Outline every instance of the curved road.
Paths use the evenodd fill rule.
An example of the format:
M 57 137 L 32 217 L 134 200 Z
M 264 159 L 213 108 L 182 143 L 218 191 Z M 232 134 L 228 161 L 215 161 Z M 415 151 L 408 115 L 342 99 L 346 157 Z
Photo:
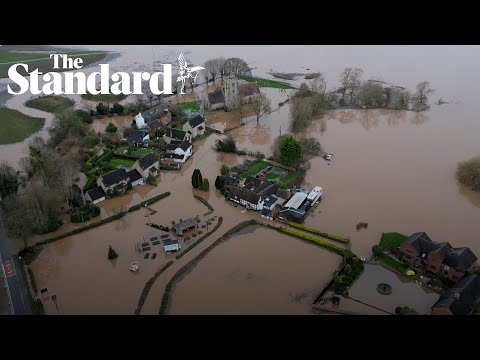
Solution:
M 9 249 L 7 236 L 3 225 L 1 209 L 0 212 L 0 262 L 2 266 L 2 276 L 9 300 L 10 310 L 12 315 L 31 315 L 31 310 L 29 305 L 27 304 L 26 289 L 22 274 L 17 272 L 18 267 L 19 265 L 11 254 Z

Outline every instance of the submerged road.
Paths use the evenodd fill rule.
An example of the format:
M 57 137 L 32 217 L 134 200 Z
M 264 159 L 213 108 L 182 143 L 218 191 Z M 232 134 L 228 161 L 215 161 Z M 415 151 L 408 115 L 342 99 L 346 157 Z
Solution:
M 17 272 L 18 267 L 15 263 L 9 249 L 7 235 L 3 223 L 1 210 L 0 212 L 0 262 L 2 266 L 2 276 L 7 293 L 11 312 L 12 315 L 31 315 L 31 311 L 30 306 L 26 303 L 27 301 L 25 290 L 25 286 L 22 275 Z

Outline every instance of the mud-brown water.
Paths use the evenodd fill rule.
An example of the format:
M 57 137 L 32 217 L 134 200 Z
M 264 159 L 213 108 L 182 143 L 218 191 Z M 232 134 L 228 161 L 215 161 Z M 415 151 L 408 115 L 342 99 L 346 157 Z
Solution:
M 324 190 L 323 200 L 305 222 L 308 226 L 350 237 L 353 251 L 359 255 L 369 256 L 372 245 L 378 242 L 381 232 L 396 231 L 408 234 L 417 231 L 425 231 L 436 241 L 448 241 L 454 246 L 469 246 L 476 254 L 480 254 L 480 244 L 477 237 L 480 195 L 458 185 L 454 178 L 457 162 L 479 154 L 478 137 L 480 132 L 479 109 L 473 90 L 480 77 L 475 69 L 480 57 L 480 47 L 296 47 L 294 52 L 290 47 L 194 47 L 188 56 L 200 65 L 205 59 L 218 55 L 242 57 L 253 63 L 255 75 L 263 75 L 270 70 L 293 72 L 305 67 L 326 72 L 329 87 L 334 87 L 339 73 L 347 66 L 361 66 L 365 72 L 364 78 L 376 77 L 412 89 L 420 80 L 429 80 L 436 91 L 431 103 L 440 97 L 454 103 L 440 106 L 433 105 L 431 110 L 421 114 L 366 110 L 345 110 L 332 112 L 308 129 L 307 134 L 318 138 L 325 149 L 335 155 L 330 166 L 321 158 L 313 159 L 306 180 L 308 186 L 321 185 Z M 42 265 L 42 259 L 34 263 L 34 271 L 42 286 L 53 287 L 72 303 L 63 309 L 69 313 L 132 313 L 145 282 L 159 266 L 152 266 L 148 275 L 135 274 L 140 281 L 126 280 L 130 274 L 124 265 L 132 260 L 118 259 L 123 265 L 108 271 L 110 278 L 106 278 L 106 244 L 122 237 L 124 233 L 136 236 L 144 230 L 141 224 L 143 215 L 138 212 L 118 221 L 87 233 L 98 241 L 87 242 L 83 234 L 47 246 L 39 257 L 57 266 Z M 144 314 L 157 314 L 166 281 L 182 266 L 232 226 L 256 214 L 230 206 L 221 195 L 213 191 L 213 184 L 221 164 L 233 165 L 242 160 L 233 155 L 215 153 L 212 148 L 218 136 L 213 134 L 205 141 L 196 145 L 196 153 L 179 172 L 162 172 L 157 188 L 137 187 L 129 196 L 101 203 L 102 215 L 110 214 L 120 206 L 132 204 L 165 191 L 172 191 L 172 196 L 154 205 L 166 217 L 157 219 L 161 223 L 171 219 L 170 213 L 181 218 L 183 208 L 194 210 L 190 177 L 196 167 L 200 168 L 204 177 L 209 177 L 212 190 L 206 197 L 216 210 L 214 214 L 223 216 L 225 220 L 217 233 L 174 264 L 159 278 L 153 287 L 143 309 Z M 254 117 L 244 119 L 245 125 L 229 133 L 237 139 L 239 147 L 270 154 L 270 144 L 278 134 L 288 132 L 289 108 L 287 104 L 256 122 Z M 125 51 L 125 55 L 114 62 L 112 66 L 126 69 L 151 68 L 151 47 L 114 47 Z M 187 54 L 186 47 L 154 48 L 156 59 L 163 53 L 166 60 L 174 61 L 180 49 Z M 273 89 L 265 89 L 273 108 L 289 94 Z M 212 261 L 204 259 L 189 276 L 195 277 L 196 270 L 226 263 L 225 259 Z M 70 285 L 83 273 L 85 265 L 92 266 L 87 272 L 93 283 L 83 279 L 78 287 Z M 357 232 L 354 226 L 360 221 L 367 221 L 370 227 Z M 2 147 L 0 157 L 13 158 L 18 155 L 15 150 L 5 152 Z M 92 299 L 96 291 L 104 295 L 104 302 Z M 113 296 L 127 291 L 127 287 L 136 295 Z M 87 304 L 81 298 L 92 291 Z M 235 252 L 223 255 L 236 260 Z M 271 250 L 262 246 L 257 254 Z M 279 264 L 271 263 L 272 269 L 279 269 Z M 108 301 L 116 304 L 107 310 Z M 218 117 L 212 121 L 229 122 Z M 193 295 L 198 289 L 194 286 L 190 289 Z M 124 250 L 119 239 L 119 253 Z M 266 236 L 265 244 L 273 240 Z M 220 246 L 215 251 L 226 252 Z M 296 256 L 296 262 L 301 265 L 301 259 Z M 225 249 L 235 246 L 225 244 Z
M 248 227 L 226 242 L 217 246 L 203 259 L 197 264 L 193 270 L 176 283 L 171 300 L 170 314 L 306 314 L 311 312 L 311 305 L 318 293 L 331 279 L 333 273 L 341 261 L 339 256 L 314 245 L 306 243 L 263 227 Z

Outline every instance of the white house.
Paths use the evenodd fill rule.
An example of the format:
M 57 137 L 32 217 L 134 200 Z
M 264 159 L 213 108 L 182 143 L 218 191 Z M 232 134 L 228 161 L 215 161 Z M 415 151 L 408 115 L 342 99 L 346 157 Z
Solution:
M 142 179 L 147 179 L 150 175 L 155 177 L 158 175 L 159 167 L 159 159 L 156 154 L 151 153 L 143 157 L 135 162 L 134 167 L 140 174 L 144 178 Z
M 181 249 L 181 245 L 180 244 L 177 240 L 169 239 L 163 239 L 164 249 L 167 254 L 172 252 L 175 251 L 175 252 L 180 250 Z
M 244 188 L 240 188 L 232 186 L 227 194 L 227 198 L 232 201 L 244 206 L 248 209 L 251 209 L 259 211 L 263 209 L 264 200 L 261 195 L 250 190 Z
M 93 204 L 96 204 L 105 200 L 106 199 L 106 195 L 102 187 L 100 185 L 89 190 L 85 193 L 85 199 Z
M 147 126 L 144 118 L 140 112 L 135 116 L 135 122 L 138 129 L 146 128 Z
M 187 132 L 187 134 L 191 135 L 192 139 L 199 135 L 203 135 L 205 131 L 206 126 L 206 122 L 204 118 L 202 116 L 198 115 L 186 122 L 183 127 L 183 130 Z
M 142 176 L 138 171 L 138 170 L 134 168 L 127 173 L 129 177 L 132 188 L 138 185 L 142 185 L 145 184 L 145 180 Z
M 180 163 L 184 163 L 191 155 L 192 157 L 193 149 L 192 143 L 185 139 L 181 144 L 176 143 L 172 143 L 166 146 L 166 151 L 163 156 L 164 159 L 169 160 Z

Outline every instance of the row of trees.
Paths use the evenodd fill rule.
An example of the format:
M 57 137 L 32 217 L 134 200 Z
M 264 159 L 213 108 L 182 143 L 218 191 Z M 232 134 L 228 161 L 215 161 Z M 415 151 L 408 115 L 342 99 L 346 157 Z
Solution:
M 321 144 L 316 138 L 307 138 L 296 140 L 291 134 L 286 134 L 276 138 L 272 146 L 273 160 L 274 160 L 288 166 L 296 167 L 302 162 L 308 160 L 308 157 L 321 155 L 323 151 Z
M 210 80 L 215 84 L 215 78 L 219 75 L 222 82 L 225 76 L 233 76 L 237 77 L 245 75 L 251 75 L 251 69 L 245 60 L 236 57 L 232 58 L 225 59 L 224 57 L 218 57 L 205 61 L 204 66 L 205 70 L 204 75 L 207 86 Z

